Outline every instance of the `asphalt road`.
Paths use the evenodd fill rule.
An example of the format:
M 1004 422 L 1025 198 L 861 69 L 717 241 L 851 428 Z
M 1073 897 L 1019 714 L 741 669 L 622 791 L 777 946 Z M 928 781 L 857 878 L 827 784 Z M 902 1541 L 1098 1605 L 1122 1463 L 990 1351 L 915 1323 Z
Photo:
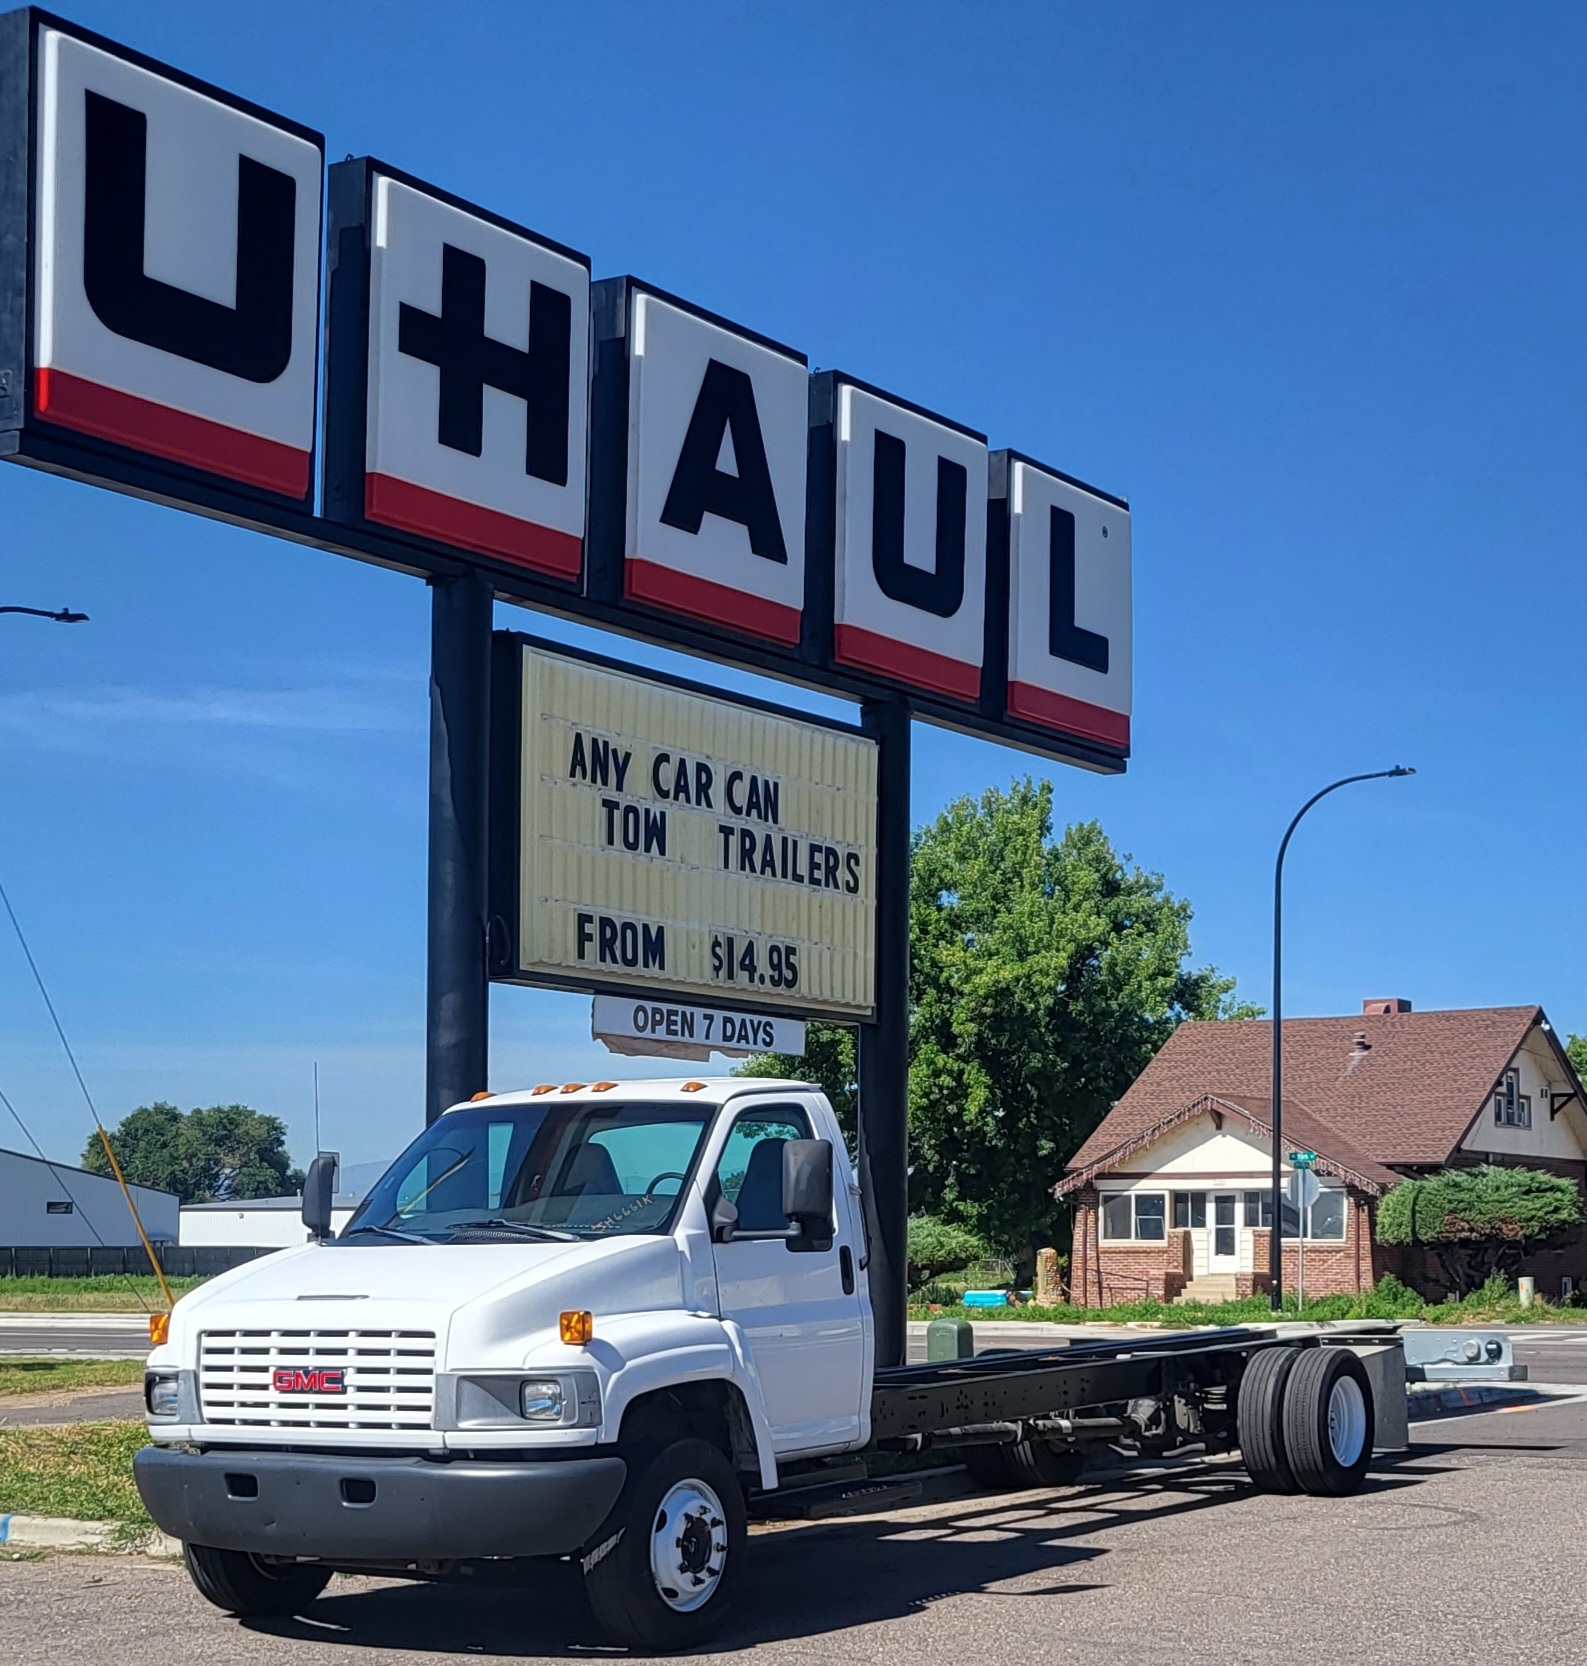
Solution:
M 1587 1475 L 1587 1402 L 1554 1400 L 1534 1409 L 1460 1417 L 1417 1427 L 1409 1455 L 1381 1466 L 1362 1495 L 1342 1500 L 1261 1497 L 1229 1463 L 1062 1491 L 972 1497 L 858 1521 L 757 1532 L 752 1538 L 738 1620 L 706 1659 L 752 1659 L 761 1666 L 894 1662 L 1186 1663 L 1315 1666 L 1318 1659 L 1381 1666 L 1428 1658 L 1459 1665 L 1575 1666 L 1587 1620 L 1577 1541 Z M 242 1624 L 207 1606 L 177 1566 L 142 1558 L 63 1556 L 0 1564 L 0 1666 L 67 1666 L 112 1659 L 130 1666 L 374 1666 L 378 1662 L 535 1661 L 604 1654 L 571 1569 L 553 1564 L 516 1587 L 433 1586 L 341 1578 L 300 1618 Z
M 149 1350 L 147 1315 L 141 1314 L 112 1314 L 78 1313 L 57 1314 L 0 1312 L 0 1355 L 136 1358 L 145 1357 Z

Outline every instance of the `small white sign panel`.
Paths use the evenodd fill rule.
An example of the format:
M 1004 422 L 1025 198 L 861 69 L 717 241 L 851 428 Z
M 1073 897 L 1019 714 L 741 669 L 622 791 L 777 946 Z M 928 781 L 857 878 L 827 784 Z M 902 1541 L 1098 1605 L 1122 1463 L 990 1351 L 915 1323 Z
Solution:
M 526 646 L 522 663 L 518 972 L 527 980 L 644 991 L 671 998 L 690 995 L 793 1013 L 865 1014 L 873 1009 L 877 746 L 867 737 Z
M 322 153 L 310 138 L 46 26 L 39 33 L 33 406 L 40 419 L 139 451 L 302 501 L 309 494 L 316 416 Z
M 808 414 L 807 369 L 804 357 L 763 342 L 645 292 L 634 292 L 631 317 L 627 511 L 624 587 L 626 596 L 724 628 L 790 646 L 799 641 L 805 586 L 805 495 Z
M 1019 719 L 1115 747 L 1129 746 L 1132 672 L 1131 531 L 1128 509 L 1016 456 L 1009 463 L 1010 609 L 1008 712 Z
M 364 513 L 368 519 L 558 577 L 577 579 L 582 567 L 587 465 L 589 276 L 583 261 L 377 171 L 370 206 L 371 259 Z
M 751 1014 L 718 1007 L 689 1005 L 661 1000 L 638 1000 L 599 993 L 592 998 L 592 1034 L 612 1051 L 628 1055 L 654 1055 L 704 1060 L 713 1052 L 737 1058 L 770 1051 L 800 1057 L 805 1047 L 805 1022 L 779 1014 Z
M 984 441 L 859 387 L 841 384 L 836 417 L 836 512 L 834 654 L 836 661 L 969 703 L 979 697 L 983 658 L 986 563 L 987 451 Z

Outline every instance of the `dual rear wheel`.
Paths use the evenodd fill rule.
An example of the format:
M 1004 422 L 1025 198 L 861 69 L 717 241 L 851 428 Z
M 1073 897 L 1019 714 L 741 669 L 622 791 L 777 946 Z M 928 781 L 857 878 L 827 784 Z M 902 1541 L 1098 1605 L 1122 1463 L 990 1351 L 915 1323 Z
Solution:
M 1374 1411 L 1369 1380 L 1360 1358 L 1347 1348 L 1322 1346 L 1306 1349 L 1277 1345 L 1254 1354 L 1241 1380 L 1237 1408 L 1238 1439 L 1245 1466 L 1257 1488 L 1271 1493 L 1346 1496 L 1359 1490 L 1371 1461 L 1375 1434 Z

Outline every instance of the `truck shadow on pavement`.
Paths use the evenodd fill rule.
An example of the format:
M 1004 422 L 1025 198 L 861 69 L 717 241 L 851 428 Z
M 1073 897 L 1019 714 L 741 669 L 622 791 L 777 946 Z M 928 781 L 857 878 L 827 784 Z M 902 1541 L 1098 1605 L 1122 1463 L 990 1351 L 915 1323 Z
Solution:
M 891 1517 L 785 1527 L 753 1533 L 734 1617 L 704 1653 L 727 1653 L 770 1641 L 817 1636 L 917 1614 L 942 1598 L 975 1592 L 1009 1598 L 1056 1597 L 1105 1587 L 1110 1534 L 1241 1502 L 1297 1511 L 1332 1501 L 1258 1496 L 1240 1469 L 1202 1469 L 1154 1479 L 1027 1493 L 972 1496 L 952 1504 Z M 255 1632 L 287 1638 L 382 1651 L 516 1656 L 621 1653 L 602 1644 L 572 1563 L 530 1563 L 501 1576 L 456 1582 L 352 1588 L 337 1583 L 301 1617 L 244 1622 Z M 1421 1475 L 1377 1473 L 1350 1503 L 1420 1485 Z

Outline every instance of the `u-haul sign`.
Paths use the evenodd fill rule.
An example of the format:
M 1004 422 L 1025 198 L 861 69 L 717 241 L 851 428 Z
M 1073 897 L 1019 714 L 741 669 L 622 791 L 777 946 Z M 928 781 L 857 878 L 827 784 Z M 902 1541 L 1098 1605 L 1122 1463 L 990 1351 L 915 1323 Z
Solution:
M 758 1008 L 858 1017 L 873 1008 L 877 744 L 852 729 L 795 718 L 690 685 L 672 684 L 502 636 L 494 725 L 517 738 L 516 804 L 497 804 L 493 917 L 511 938 L 495 976 L 550 985 L 663 991 Z
M 492 210 L 366 156 L 326 168 L 317 132 L 31 8 L 0 16 L 0 456 L 95 480 L 432 578 L 479 568 L 503 597 L 853 699 L 904 698 L 911 715 L 1108 772 L 1122 770 L 1130 750 L 1132 656 L 1129 506 L 941 415 L 839 370 L 810 372 L 806 353 L 630 276 L 592 280 L 589 258 Z M 324 422 L 317 420 L 323 298 Z

